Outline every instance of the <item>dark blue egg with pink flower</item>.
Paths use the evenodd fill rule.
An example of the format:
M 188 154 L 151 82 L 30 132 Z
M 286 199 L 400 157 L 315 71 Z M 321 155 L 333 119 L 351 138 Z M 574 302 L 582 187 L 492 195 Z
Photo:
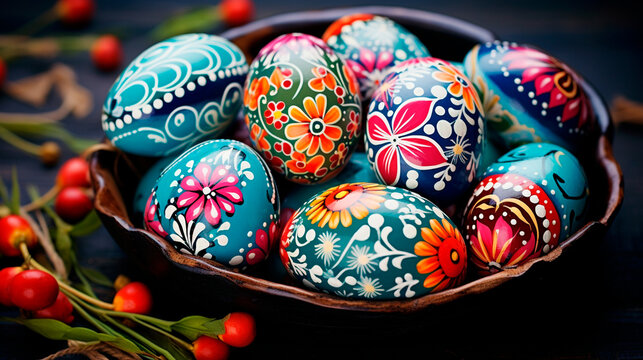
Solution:
M 202 142 L 183 153 L 161 173 L 147 203 L 144 222 L 147 229 L 166 239 L 181 252 L 211 259 L 230 267 L 241 269 L 261 262 L 268 256 L 276 238 L 280 204 L 276 186 L 268 167 L 255 151 L 243 143 L 233 140 L 222 139 Z
M 366 152 L 376 174 L 382 183 L 412 190 L 443 206 L 451 205 L 461 198 L 474 180 L 481 160 L 482 148 L 485 141 L 485 124 L 481 101 L 469 79 L 459 70 L 447 61 L 435 58 L 421 58 L 406 61 L 392 68 L 390 73 L 376 90 L 370 103 L 366 126 Z
M 472 80 L 485 106 L 486 119 L 494 139 L 504 146 L 506 150 L 525 144 L 535 142 L 547 142 L 557 144 L 577 154 L 586 149 L 593 149 L 598 138 L 599 130 L 590 101 L 584 90 L 583 79 L 566 64 L 541 50 L 533 47 L 514 43 L 496 41 L 474 46 L 467 55 L 464 62 L 466 75 Z

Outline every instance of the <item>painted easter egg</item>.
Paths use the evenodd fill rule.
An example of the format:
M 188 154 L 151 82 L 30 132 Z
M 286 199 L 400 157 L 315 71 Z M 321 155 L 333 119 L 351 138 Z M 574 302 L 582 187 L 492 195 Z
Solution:
M 461 197 L 475 178 L 485 137 L 484 121 L 482 105 L 475 90 L 469 80 L 456 68 L 446 61 L 434 58 L 411 59 L 392 68 L 390 73 L 376 90 L 370 104 L 366 125 L 366 151 L 376 173 L 382 183 L 412 190 L 443 206 L 448 206 Z
M 322 38 L 334 50 L 344 58 L 348 66 L 353 70 L 359 82 L 361 95 L 364 102 L 368 101 L 375 90 L 384 78 L 388 70 L 395 65 L 411 58 L 426 57 L 430 56 L 429 52 L 419 39 L 406 29 L 389 18 L 367 14 L 352 14 L 339 19 L 329 26 Z
M 132 204 L 132 217 L 136 223 L 142 223 L 146 205 L 152 191 L 158 178 L 168 164 L 169 165 L 177 156 L 168 156 L 159 159 L 147 170 L 141 178 L 137 186 Z
M 214 260 L 229 267 L 242 269 L 260 262 L 266 258 L 276 238 L 279 209 L 278 193 L 270 171 L 265 163 L 251 147 L 234 140 L 223 139 L 205 141 L 190 148 L 164 169 L 156 183 L 145 210 L 145 227 L 163 237 L 182 252 Z
M 244 55 L 236 45 L 221 37 L 207 34 L 188 34 L 174 37 L 155 44 L 143 52 L 125 68 L 110 89 L 103 105 L 102 126 L 106 136 L 113 145 L 126 152 L 138 155 L 159 157 L 179 153 L 199 141 L 219 136 L 236 116 L 241 106 L 243 85 L 248 68 Z
M 358 84 L 354 75 L 341 58 L 320 39 L 306 34 L 294 33 L 280 36 L 265 46 L 252 63 L 245 87 L 244 106 L 245 119 L 254 145 L 274 171 L 295 182 L 307 184 L 323 182 L 335 176 L 343 167 L 357 144 L 361 131 L 361 109 Z
M 354 152 L 346 165 L 339 174 L 330 180 L 321 184 L 305 185 L 294 184 L 286 189 L 282 197 L 282 209 L 289 208 L 295 210 L 300 207 L 314 195 L 323 191 L 330 187 L 339 185 L 344 183 L 363 182 L 378 182 L 365 153 L 361 152 Z
M 581 85 L 582 80 L 570 67 L 548 54 L 538 49 L 513 43 L 495 41 L 497 42 L 476 45 L 465 57 L 465 72 L 473 82 L 484 104 L 486 117 L 491 132 L 501 140 L 507 150 L 526 143 L 535 142 L 549 142 L 557 144 L 578 154 L 578 150 L 595 145 L 599 132 L 591 104 Z
M 349 298 L 374 299 L 404 299 L 417 297 L 454 287 L 463 282 L 466 273 L 467 261 L 466 245 L 460 233 L 452 221 L 433 203 L 413 192 L 400 188 L 373 183 L 350 183 L 332 187 L 310 199 L 286 223 L 280 241 L 280 256 L 289 274 L 311 289 Z
M 466 206 L 463 218 L 465 239 L 469 247 L 469 258 L 478 270 L 483 274 L 517 266 L 528 260 L 548 253 L 584 224 L 589 191 L 587 178 L 581 165 L 571 152 L 557 145 L 545 143 L 530 143 L 516 148 L 503 155 L 485 171 L 483 179 L 475 189 Z

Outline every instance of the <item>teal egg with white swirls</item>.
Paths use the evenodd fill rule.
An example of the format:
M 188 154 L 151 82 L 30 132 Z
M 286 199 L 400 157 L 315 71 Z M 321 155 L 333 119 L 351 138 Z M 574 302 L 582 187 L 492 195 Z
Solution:
M 204 139 L 215 138 L 225 131 L 236 116 L 242 104 L 243 85 L 248 69 L 246 58 L 238 47 L 222 37 L 205 34 L 185 34 L 162 41 L 145 50 L 125 68 L 110 89 L 103 105 L 102 127 L 109 141 L 118 148 L 132 154 L 157 157 L 175 154 Z

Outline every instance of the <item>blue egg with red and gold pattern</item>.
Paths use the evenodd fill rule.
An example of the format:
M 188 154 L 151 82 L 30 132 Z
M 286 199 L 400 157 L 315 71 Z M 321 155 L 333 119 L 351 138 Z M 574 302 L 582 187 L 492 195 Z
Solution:
M 231 268 L 242 270 L 264 261 L 268 256 L 277 236 L 280 205 L 276 186 L 268 166 L 251 147 L 235 140 L 221 139 L 205 141 L 190 148 L 166 167 L 157 180 L 146 206 L 144 217 L 145 228 L 168 240 L 178 251 L 214 260 Z
M 546 143 L 530 143 L 516 148 L 505 154 L 487 168 L 465 207 L 462 227 L 470 252 L 472 262 L 481 273 L 488 273 L 517 266 L 532 258 L 547 254 L 577 230 L 584 224 L 589 194 L 588 181 L 584 171 L 576 157 L 569 151 L 557 145 Z
M 421 58 L 406 61 L 392 68 L 390 73 L 376 90 L 370 103 L 366 126 L 366 153 L 380 182 L 409 189 L 444 207 L 459 201 L 476 177 L 485 140 L 485 121 L 481 102 L 473 86 L 467 77 L 449 62 L 435 58 Z
M 600 132 L 590 101 L 583 88 L 584 81 L 577 73 L 564 63 L 543 51 L 530 46 L 513 43 L 496 41 L 474 46 L 464 59 L 465 73 L 472 81 L 485 107 L 484 109 L 490 133 L 503 144 L 505 151 L 526 143 L 537 142 L 548 142 L 557 144 L 577 154 L 582 150 L 594 148 Z

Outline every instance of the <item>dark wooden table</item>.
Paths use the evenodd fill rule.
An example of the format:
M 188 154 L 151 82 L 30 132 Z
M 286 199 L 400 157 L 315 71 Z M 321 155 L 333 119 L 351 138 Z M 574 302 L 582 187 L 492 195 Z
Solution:
M 643 359 L 643 223 L 640 210 L 643 194 L 643 170 L 640 164 L 643 136 L 643 126 L 622 124 L 616 127 L 614 150 L 625 177 L 625 199 L 619 214 L 604 238 L 590 239 L 581 249 L 566 256 L 558 263 L 484 294 L 470 297 L 437 309 L 421 323 L 382 319 L 380 326 L 367 328 L 346 324 L 352 331 L 302 324 L 296 326 L 284 321 L 258 319 L 258 336 L 255 343 L 246 349 L 234 349 L 232 358 L 256 357 L 264 355 L 292 358 L 345 358 L 349 356 L 381 358 L 387 348 L 397 359 L 419 354 L 426 357 L 455 359 L 470 358 L 522 359 L 529 358 L 564 359 Z M 643 94 L 640 90 L 643 79 L 643 24 L 639 14 L 629 2 L 577 1 L 546 0 L 535 3 L 497 0 L 484 1 L 410 1 L 402 5 L 458 17 L 489 29 L 504 39 L 538 45 L 569 64 L 593 83 L 608 102 L 620 95 L 643 103 Z M 209 3 L 194 1 L 147 0 L 143 1 L 99 0 L 96 19 L 86 32 L 125 30 L 136 35 L 143 34 L 162 19 L 191 5 Z M 93 113 L 85 119 L 65 119 L 63 123 L 73 134 L 92 139 L 101 140 L 100 106 L 117 73 L 98 73 L 92 66 L 86 53 L 54 59 L 74 67 L 80 82 L 91 90 L 94 100 Z M 145 278 L 132 259 L 127 259 L 103 228 L 77 242 L 81 262 L 112 276 L 123 273 L 135 278 Z M 19 326 L 1 324 L 0 329 L 0 359 L 40 359 L 65 347 L 66 343 L 46 340 Z M 17 166 L 22 184 L 33 184 L 45 192 L 53 183 L 57 169 L 43 167 L 38 160 L 0 142 L 0 174 L 5 181 L 9 179 L 12 166 Z M 0 33 L 7 33 L 50 6 L 49 1 L 22 1 L 4 5 L 0 17 Z M 257 17 L 309 9 L 348 6 L 344 1 L 326 0 L 322 3 L 274 1 L 257 1 Z M 54 60 L 25 60 L 10 64 L 9 81 L 48 69 Z M 174 319 L 177 297 L 163 294 L 168 285 L 152 281 L 158 315 Z M 127 62 L 150 44 L 145 36 L 132 36 L 124 43 Z M 35 111 L 0 94 L 0 111 Z M 355 1 L 349 5 L 388 4 L 380 1 Z M 60 100 L 53 96 L 44 109 L 54 109 Z M 46 32 L 64 32 L 61 28 L 52 25 Z M 16 315 L 9 310 L 0 309 L 1 315 Z M 180 291 L 180 286 L 173 284 L 169 288 Z M 288 313 L 278 315 L 287 321 Z M 236 309 L 217 309 L 224 313 Z M 64 158 L 73 155 L 65 150 Z

